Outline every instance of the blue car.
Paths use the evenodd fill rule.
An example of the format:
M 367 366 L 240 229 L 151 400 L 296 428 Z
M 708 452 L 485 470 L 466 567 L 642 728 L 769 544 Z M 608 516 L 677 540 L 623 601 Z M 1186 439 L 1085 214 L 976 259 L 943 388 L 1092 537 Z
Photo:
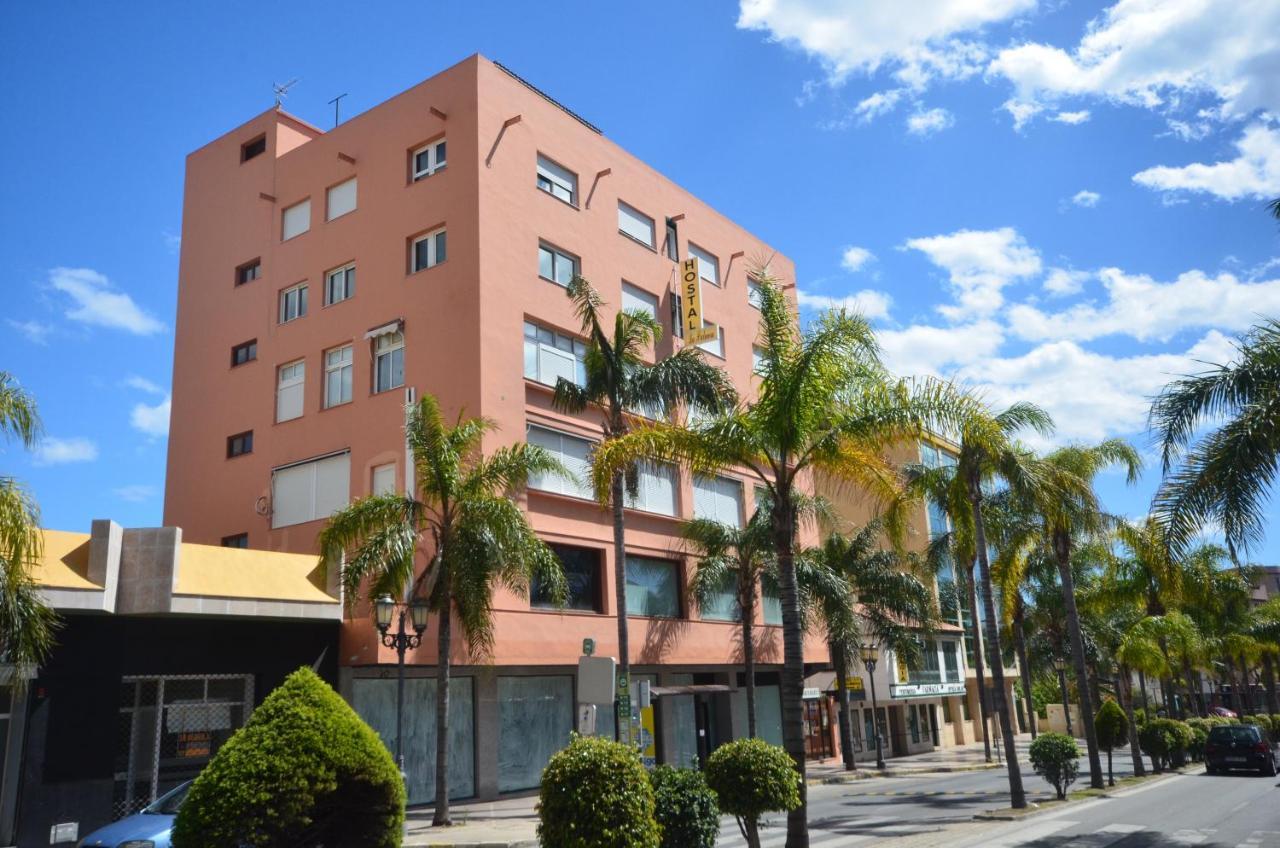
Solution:
M 170 836 L 175 817 L 191 786 L 190 780 L 165 794 L 138 813 L 115 822 L 93 832 L 78 843 L 78 848 L 171 848 Z

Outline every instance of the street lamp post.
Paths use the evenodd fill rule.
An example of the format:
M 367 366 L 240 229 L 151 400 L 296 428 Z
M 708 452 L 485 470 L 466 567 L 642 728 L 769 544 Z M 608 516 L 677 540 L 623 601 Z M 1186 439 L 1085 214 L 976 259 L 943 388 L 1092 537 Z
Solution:
M 884 770 L 886 766 L 883 757 L 881 736 L 878 718 L 878 704 L 874 673 L 879 657 L 879 647 L 874 644 L 863 644 L 860 650 L 862 659 L 870 680 L 872 700 L 872 724 L 875 736 L 876 748 L 876 769 Z
M 425 598 L 417 598 L 408 604 L 398 604 L 388 595 L 383 595 L 374 602 L 376 624 L 383 645 L 396 650 L 398 663 L 395 745 L 395 758 L 403 779 L 405 775 L 404 760 L 402 749 L 402 730 L 405 670 L 405 655 L 407 650 L 416 648 L 420 645 L 423 633 L 427 627 L 428 604 Z M 391 622 L 398 612 L 398 625 L 395 633 L 389 632 Z M 413 632 L 406 631 L 406 614 L 410 620 Z
M 1058 676 L 1062 698 L 1067 735 L 1074 736 L 1072 727 L 1065 674 L 1066 662 L 1063 658 L 1058 657 L 1054 659 L 1053 664 Z

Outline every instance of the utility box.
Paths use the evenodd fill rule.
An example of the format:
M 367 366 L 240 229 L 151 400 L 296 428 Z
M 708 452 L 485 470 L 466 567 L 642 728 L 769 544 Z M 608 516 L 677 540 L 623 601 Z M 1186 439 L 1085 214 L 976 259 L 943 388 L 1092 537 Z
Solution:
M 615 699 L 616 679 L 616 660 L 611 657 L 583 656 L 579 658 L 578 673 L 578 684 L 577 701 L 583 704 L 613 704 Z

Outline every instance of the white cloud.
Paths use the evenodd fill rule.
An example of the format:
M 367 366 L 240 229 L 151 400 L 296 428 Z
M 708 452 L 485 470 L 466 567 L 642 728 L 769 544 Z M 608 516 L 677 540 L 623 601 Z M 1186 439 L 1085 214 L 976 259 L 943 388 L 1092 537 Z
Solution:
M 1101 199 L 1101 194 L 1088 190 L 1081 190 L 1071 197 L 1071 202 L 1078 207 L 1091 208 L 1095 207 Z
M 59 268 L 49 271 L 49 284 L 55 289 L 68 295 L 75 304 L 66 311 L 66 317 L 77 322 L 123 330 L 138 335 L 150 335 L 164 330 L 164 324 L 142 310 L 128 294 L 115 290 L 107 277 L 91 269 Z
M 57 437 L 46 437 L 37 446 L 33 460 L 36 465 L 45 466 L 94 461 L 99 456 L 96 444 L 89 439 L 82 437 L 61 438 Z
M 1089 121 L 1092 113 L 1088 110 L 1080 110 L 1078 111 L 1061 111 L 1049 119 L 1050 121 L 1072 125 L 1078 125 Z
M 876 92 L 861 100 L 855 107 L 854 112 L 861 122 L 866 123 L 894 110 L 904 94 L 904 89 L 892 89 Z
M 118 488 L 113 490 L 117 497 L 125 501 L 132 502 L 143 502 L 151 499 L 155 496 L 157 492 L 154 486 L 142 484 L 134 484 Z
M 857 272 L 861 270 L 870 262 L 874 261 L 876 257 L 870 250 L 857 246 L 847 246 L 842 253 L 841 266 L 849 272 Z
M 54 328 L 50 325 L 34 320 L 21 321 L 13 319 L 7 319 L 8 324 L 23 335 L 30 343 L 42 346 L 47 345 L 47 338 Z
M 1141 341 L 1167 341 L 1180 331 L 1204 328 L 1243 331 L 1256 322 L 1260 314 L 1280 314 L 1280 278 L 1258 282 L 1242 282 L 1231 274 L 1223 273 L 1211 277 L 1198 270 L 1183 273 L 1174 282 L 1160 283 L 1145 275 L 1130 275 L 1116 268 L 1106 268 L 1097 273 L 1108 294 L 1103 304 L 1079 303 L 1059 312 L 1047 313 L 1027 304 L 1015 305 L 1008 310 L 1009 326 L 1015 335 L 1031 341 L 1066 340 L 1083 341 L 1114 335 L 1130 336 Z
M 950 327 L 916 325 L 900 330 L 881 330 L 877 334 L 886 363 L 894 373 L 904 376 L 923 375 L 948 376 L 961 367 L 994 355 L 998 352 L 1005 339 L 1004 331 L 1000 324 L 992 320 L 981 320 L 972 323 Z
M 1207 121 L 1185 121 L 1167 118 L 1166 123 L 1169 128 L 1169 132 L 1163 135 L 1173 135 L 1183 141 L 1196 141 L 1207 137 L 1212 130 L 1212 125 Z
M 174 234 L 166 230 L 162 234 L 162 238 L 167 249 L 170 253 L 175 254 L 179 252 L 181 245 L 181 235 Z
M 988 75 L 1004 77 L 1014 84 L 1017 100 L 1028 103 L 1050 103 L 1065 96 L 1086 96 L 1163 110 L 1208 97 L 1214 101 L 1217 115 L 1226 118 L 1245 116 L 1259 109 L 1280 112 L 1280 87 L 1275 69 L 1280 58 L 1280 4 L 1272 0 L 1119 0 L 1088 24 L 1080 42 L 1070 51 L 1048 44 L 1029 42 L 1001 50 L 988 67 Z
M 1002 289 L 1011 283 L 1041 273 L 1041 261 L 1038 253 L 1011 227 L 986 231 L 960 230 L 950 234 L 908 240 L 904 247 L 923 252 L 933 264 L 947 271 L 957 304 L 938 306 L 939 312 L 953 321 L 992 315 L 1003 305 Z
M 1050 269 L 1043 283 L 1043 289 L 1053 297 L 1058 297 L 1076 294 L 1083 290 L 1083 284 L 1094 276 L 1089 272 L 1054 267 Z
M 1027 102 L 1011 99 L 1004 102 L 1001 107 L 1010 114 L 1014 122 L 1014 129 L 1019 132 L 1030 120 L 1043 111 L 1043 107 L 1033 102 Z
M 949 128 L 954 124 L 954 116 L 944 108 L 934 108 L 926 111 L 917 111 L 907 118 L 906 125 L 909 132 L 914 135 L 927 136 Z
M 153 405 L 142 403 L 135 404 L 131 412 L 131 425 L 137 430 L 148 436 L 155 438 L 162 438 L 168 435 L 171 403 L 171 398 L 166 395 L 164 399 Z
M 154 382 L 138 375 L 131 375 L 123 381 L 124 386 L 151 394 L 159 395 L 166 394 L 165 390 Z
M 1144 170 L 1134 175 L 1133 182 L 1148 188 L 1165 192 L 1180 191 L 1209 193 L 1219 198 L 1232 201 L 1244 198 L 1269 199 L 1280 193 L 1280 130 L 1258 123 L 1247 127 L 1235 145 L 1238 153 L 1235 159 L 1208 164 L 1195 163 L 1180 167 L 1158 166 Z
M 797 290 L 797 298 L 800 306 L 811 309 L 845 309 L 857 313 L 870 320 L 887 318 L 893 299 L 886 293 L 877 290 L 865 289 L 850 295 L 837 297 L 828 295 L 814 294 L 801 290 Z
M 982 28 L 1007 21 L 1034 8 L 1037 0 L 914 0 L 908 11 L 892 0 L 840 3 L 829 0 L 740 0 L 738 28 L 768 31 L 771 39 L 801 50 L 821 61 L 831 82 L 838 84 L 852 74 L 873 74 L 885 68 L 903 85 L 920 90 L 936 77 L 961 79 L 980 72 L 989 57 L 989 50 L 975 38 Z

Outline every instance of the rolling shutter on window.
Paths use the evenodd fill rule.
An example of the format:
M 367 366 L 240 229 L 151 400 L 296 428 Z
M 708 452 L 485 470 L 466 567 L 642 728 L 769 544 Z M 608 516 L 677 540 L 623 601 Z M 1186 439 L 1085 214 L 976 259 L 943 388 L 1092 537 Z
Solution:
M 350 455 L 346 452 L 275 470 L 272 479 L 272 527 L 278 528 L 329 517 L 335 511 L 347 505 L 349 501 L 350 473 Z
M 656 321 L 658 316 L 658 298 L 651 294 L 624 282 L 622 289 L 622 307 L 624 311 L 639 311 L 651 315 Z
M 356 177 L 328 189 L 327 214 L 328 219 L 331 220 L 355 210 L 357 203 L 357 182 Z
M 309 199 L 283 210 L 282 240 L 287 240 L 308 231 L 310 222 L 310 203 Z
M 618 224 L 620 231 L 645 244 L 652 247 L 654 242 L 654 221 L 623 202 L 619 202 L 618 211 Z
M 696 517 L 709 519 L 735 527 L 741 526 L 742 496 L 742 487 L 740 483 L 728 478 L 711 478 L 697 477 L 694 481 L 694 509 Z

